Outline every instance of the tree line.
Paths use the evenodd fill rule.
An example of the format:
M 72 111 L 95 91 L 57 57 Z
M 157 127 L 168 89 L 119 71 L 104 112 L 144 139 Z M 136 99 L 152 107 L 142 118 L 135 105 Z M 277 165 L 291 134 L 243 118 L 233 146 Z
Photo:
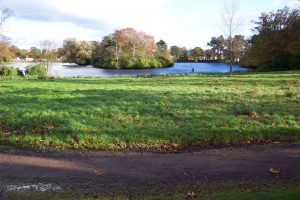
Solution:
M 286 8 L 278 10 L 275 12 L 266 13 L 262 13 L 258 20 L 254 23 L 257 25 L 253 28 L 254 35 L 249 39 L 247 47 L 241 61 L 241 65 L 254 68 L 261 67 L 269 68 L 274 69 L 300 69 L 300 13 L 299 9 L 290 10 L 287 6 Z
M 249 38 L 239 35 L 232 35 L 230 32 L 227 37 L 221 35 L 213 38 L 206 44 L 211 48 L 204 50 L 200 47 L 189 49 L 185 47 L 173 46 L 169 47 L 165 41 L 161 40 L 155 43 L 154 37 L 143 32 L 137 31 L 131 28 L 120 29 L 104 37 L 101 42 L 95 41 L 81 41 L 71 38 L 65 40 L 61 48 L 54 48 L 53 42 L 45 40 L 41 44 L 41 48 L 33 47 L 28 50 L 21 49 L 8 43 L 4 40 L 0 40 L 0 62 L 9 62 L 14 57 L 24 58 L 29 57 L 35 60 L 44 62 L 47 67 L 53 61 L 58 61 L 75 63 L 79 65 L 91 65 L 104 68 L 127 69 L 163 67 L 172 66 L 174 62 L 199 61 L 203 60 L 233 63 L 238 63 L 244 67 L 253 68 L 284 69 L 300 69 L 300 16 L 299 9 L 290 10 L 289 8 L 284 8 L 276 11 L 277 12 L 262 13 L 256 22 L 254 22 L 255 26 L 252 30 L 254 35 Z
M 131 28 L 127 28 L 123 29 L 117 30 L 112 34 L 108 35 L 103 38 L 101 42 L 91 41 L 90 42 L 84 41 L 78 41 L 72 38 L 64 40 L 61 51 L 63 55 L 62 59 L 67 62 L 75 63 L 81 65 L 86 65 L 90 64 L 97 67 L 108 68 L 125 69 L 146 68 L 163 67 L 172 66 L 174 63 L 169 51 L 166 43 L 162 40 L 156 43 L 155 42 L 154 37 L 143 32 L 139 32 Z

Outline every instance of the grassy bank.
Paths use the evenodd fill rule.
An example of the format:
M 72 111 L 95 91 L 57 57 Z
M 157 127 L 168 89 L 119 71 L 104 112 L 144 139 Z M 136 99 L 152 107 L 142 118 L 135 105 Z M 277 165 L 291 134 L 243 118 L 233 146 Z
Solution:
M 90 149 L 159 148 L 178 148 L 192 145 L 213 144 L 236 144 L 267 141 L 300 141 L 300 71 L 287 72 L 242 74 L 230 78 L 226 75 L 195 75 L 146 77 L 89 78 L 67 79 L 0 79 L 0 143 L 19 146 L 37 148 L 86 148 Z

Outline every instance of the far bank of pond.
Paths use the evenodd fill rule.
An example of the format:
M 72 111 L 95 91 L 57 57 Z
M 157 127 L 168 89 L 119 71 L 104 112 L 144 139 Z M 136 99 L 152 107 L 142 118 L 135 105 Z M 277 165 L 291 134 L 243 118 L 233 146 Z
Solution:
M 74 64 L 68 63 L 55 63 L 52 68 L 50 72 L 52 76 L 67 77 L 100 77 L 123 76 L 139 75 L 156 74 L 176 74 L 193 73 L 191 72 L 198 73 L 225 73 L 229 71 L 229 65 L 225 63 L 175 63 L 173 67 L 163 68 L 148 69 L 138 70 L 126 70 L 106 69 L 98 68 L 91 66 L 79 66 Z M 21 62 L 17 63 L 9 63 L 10 66 L 18 67 L 20 69 L 24 71 L 26 66 L 34 64 L 35 63 L 28 63 Z M 240 67 L 239 65 L 233 65 L 233 71 L 247 71 L 248 69 Z

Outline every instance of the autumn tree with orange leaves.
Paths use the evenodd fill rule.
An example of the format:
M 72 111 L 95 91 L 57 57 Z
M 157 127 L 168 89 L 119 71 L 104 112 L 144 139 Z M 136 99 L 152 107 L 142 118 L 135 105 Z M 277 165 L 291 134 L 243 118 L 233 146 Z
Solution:
M 93 56 L 92 63 L 95 66 L 106 68 L 129 69 L 165 67 L 168 66 L 173 65 L 173 62 L 168 54 L 159 54 L 155 41 L 154 37 L 143 32 L 139 32 L 131 28 L 127 28 L 123 29 L 117 30 L 112 34 L 104 37 L 102 41 L 99 46 L 95 48 L 98 53 Z

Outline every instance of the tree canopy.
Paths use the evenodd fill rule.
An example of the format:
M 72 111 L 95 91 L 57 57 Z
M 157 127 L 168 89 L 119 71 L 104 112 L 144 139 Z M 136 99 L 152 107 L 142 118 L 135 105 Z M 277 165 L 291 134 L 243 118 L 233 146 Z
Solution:
M 292 10 L 285 8 L 275 11 L 277 12 L 263 13 L 261 15 L 255 23 L 256 25 L 253 30 L 254 34 L 248 43 L 250 43 L 242 60 L 241 64 L 247 67 L 264 67 L 276 69 L 294 69 L 299 68 L 300 58 L 300 13 L 298 9 Z
M 173 65 L 169 51 L 166 43 L 162 40 L 155 44 L 154 37 L 143 32 L 139 32 L 131 28 L 127 28 L 123 29 L 117 30 L 112 34 L 104 37 L 101 43 L 96 46 L 95 51 L 97 51 L 93 54 L 92 65 L 107 68 L 127 69 L 138 68 L 144 68 L 165 67 Z

